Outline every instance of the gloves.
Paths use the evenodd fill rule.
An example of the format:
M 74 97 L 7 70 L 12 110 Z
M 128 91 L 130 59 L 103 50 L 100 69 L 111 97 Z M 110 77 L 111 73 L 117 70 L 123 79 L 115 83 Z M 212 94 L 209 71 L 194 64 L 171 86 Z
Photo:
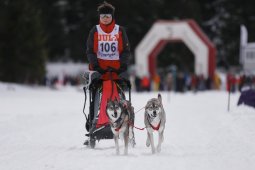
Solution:
M 126 64 L 122 64 L 119 69 L 111 68 L 113 67 L 108 67 L 107 71 L 111 72 L 115 72 L 115 73 L 119 74 L 126 71 L 127 69 L 127 65 Z
M 101 74 L 105 74 L 106 72 L 106 70 L 103 70 L 99 65 L 95 65 L 94 68 L 94 70 L 99 72 Z
M 107 71 L 109 72 L 113 72 L 117 73 L 119 71 L 117 69 L 110 67 L 108 67 Z
M 108 67 L 108 69 L 106 70 L 102 69 L 99 65 L 95 65 L 94 68 L 94 70 L 99 72 L 101 74 L 105 74 L 107 72 L 114 72 L 118 74 L 119 74 L 126 71 L 127 70 L 127 66 L 128 65 L 124 64 L 118 69 L 112 68 L 113 67 Z

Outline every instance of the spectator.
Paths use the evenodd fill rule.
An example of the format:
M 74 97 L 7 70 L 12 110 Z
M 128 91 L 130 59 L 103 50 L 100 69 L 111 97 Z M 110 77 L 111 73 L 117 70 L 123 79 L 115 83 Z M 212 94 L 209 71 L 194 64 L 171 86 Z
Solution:
M 160 83 L 161 79 L 160 81 L 160 76 L 157 74 L 155 74 L 153 78 L 153 89 L 154 91 L 158 91 L 159 89 Z
M 148 76 L 144 76 L 141 80 L 141 85 L 142 91 L 150 91 L 150 80 Z

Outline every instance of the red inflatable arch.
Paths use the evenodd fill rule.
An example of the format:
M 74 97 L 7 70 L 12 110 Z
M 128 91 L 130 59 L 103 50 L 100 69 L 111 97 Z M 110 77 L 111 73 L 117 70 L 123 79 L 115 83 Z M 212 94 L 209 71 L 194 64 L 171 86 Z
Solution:
M 213 77 L 215 69 L 215 60 L 216 50 L 212 42 L 208 38 L 202 31 L 199 27 L 194 20 L 176 21 L 164 21 L 160 20 L 155 23 L 139 44 L 135 50 L 135 58 L 137 74 L 139 77 L 148 76 L 153 76 L 156 72 L 156 68 L 157 62 L 156 61 L 157 56 L 167 43 L 172 42 L 178 41 L 182 41 L 191 51 L 195 57 L 195 73 L 198 75 L 204 75 L 204 77 Z

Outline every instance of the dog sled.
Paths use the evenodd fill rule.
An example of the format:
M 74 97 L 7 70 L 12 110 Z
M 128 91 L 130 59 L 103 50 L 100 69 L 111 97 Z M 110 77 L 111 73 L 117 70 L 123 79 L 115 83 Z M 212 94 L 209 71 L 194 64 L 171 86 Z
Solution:
M 131 103 L 131 85 L 127 73 L 121 73 L 118 78 L 114 78 L 111 76 L 113 72 L 108 73 L 110 79 L 102 79 L 102 75 L 96 71 L 88 71 L 84 73 L 85 85 L 83 89 L 85 94 L 85 101 L 84 105 L 83 112 L 86 118 L 86 122 L 85 127 L 88 133 L 84 134 L 89 138 L 83 144 L 93 148 L 94 148 L 97 141 L 104 139 L 113 139 L 113 134 L 110 126 L 108 122 L 108 119 L 104 110 L 107 102 L 107 98 L 117 98 L 121 100 L 129 100 Z M 88 116 L 85 112 L 85 109 L 87 97 L 87 93 L 88 91 L 89 111 Z M 128 99 L 126 99 L 125 92 L 129 93 Z

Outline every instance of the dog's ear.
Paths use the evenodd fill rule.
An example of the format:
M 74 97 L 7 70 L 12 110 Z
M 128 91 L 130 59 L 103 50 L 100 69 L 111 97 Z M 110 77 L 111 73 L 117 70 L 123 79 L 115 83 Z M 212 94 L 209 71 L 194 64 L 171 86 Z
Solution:
M 145 112 L 148 107 L 148 103 L 146 103 L 146 105 L 144 106 Z
M 162 105 L 162 98 L 160 92 L 158 95 L 158 99 Z
M 149 107 L 149 102 L 147 102 L 145 106 L 145 112 L 148 112 L 146 111 Z

